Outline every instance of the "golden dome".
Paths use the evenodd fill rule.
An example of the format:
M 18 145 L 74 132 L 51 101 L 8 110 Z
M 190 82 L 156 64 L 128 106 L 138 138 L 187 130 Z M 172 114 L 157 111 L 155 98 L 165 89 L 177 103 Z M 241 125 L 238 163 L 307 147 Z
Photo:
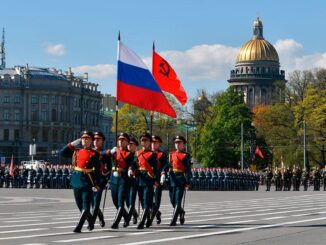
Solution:
M 279 58 L 277 52 L 273 46 L 273 45 L 264 39 L 262 34 L 263 32 L 263 27 L 262 23 L 258 17 L 254 22 L 253 31 L 253 38 L 242 46 L 238 53 L 236 61 L 237 63 L 241 62 L 264 61 L 270 61 L 279 62 Z

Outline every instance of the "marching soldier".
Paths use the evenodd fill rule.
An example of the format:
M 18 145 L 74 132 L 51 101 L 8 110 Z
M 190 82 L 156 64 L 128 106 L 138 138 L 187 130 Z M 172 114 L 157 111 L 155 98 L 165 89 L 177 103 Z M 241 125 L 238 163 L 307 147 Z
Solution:
M 135 207 L 136 198 L 138 191 L 138 184 L 136 180 L 136 178 L 138 175 L 138 171 L 134 171 L 134 175 L 133 176 L 129 178 L 129 190 L 127 191 L 126 204 L 128 208 L 128 212 L 129 218 L 130 220 L 132 216 L 133 218 L 133 224 L 137 224 L 138 214 Z M 128 148 L 130 152 L 135 153 L 139 144 L 135 137 L 131 137 L 128 146 Z
M 94 135 L 94 140 L 93 142 L 94 146 L 93 150 L 97 151 L 100 155 L 99 159 L 100 164 L 99 168 L 100 170 L 99 183 L 99 187 L 100 187 L 98 191 L 93 193 L 93 197 L 92 201 L 93 211 L 92 215 L 93 219 L 92 223 L 95 223 L 97 217 L 99 218 L 100 226 L 103 227 L 105 226 L 105 223 L 103 214 L 100 208 L 101 199 L 103 191 L 106 187 L 107 182 L 108 184 L 108 179 L 111 168 L 112 170 L 112 165 L 110 156 L 111 154 L 109 150 L 108 152 L 103 149 L 103 145 L 105 140 L 105 135 L 101 132 L 95 132 Z
M 140 139 L 142 148 L 136 152 L 136 162 L 133 166 L 129 171 L 128 174 L 130 178 L 137 169 L 139 173 L 136 180 L 138 184 L 138 190 L 139 198 L 144 209 L 139 223 L 137 229 L 144 229 L 145 221 L 147 229 L 151 224 L 151 211 L 153 204 L 153 196 L 154 190 L 153 186 L 158 186 L 159 178 L 159 174 L 157 168 L 157 161 L 156 154 L 151 150 L 151 146 L 152 138 L 150 134 L 145 133 L 140 136 Z
M 128 150 L 128 145 L 130 138 L 127 133 L 120 133 L 118 136 L 118 148 L 113 148 L 111 151 L 111 155 L 115 154 L 114 157 L 114 162 L 111 173 L 110 182 L 111 194 L 113 202 L 117 210 L 116 216 L 114 221 L 110 228 L 114 229 L 118 229 L 122 217 L 124 217 L 124 227 L 128 227 L 130 219 L 128 214 L 124 207 L 124 204 L 126 196 L 126 186 L 128 179 L 128 170 L 134 163 L 134 154 Z
M 99 190 L 98 182 L 99 183 L 98 177 L 99 175 L 99 153 L 92 149 L 91 147 L 94 137 L 93 133 L 88 131 L 83 131 L 80 138 L 70 143 L 61 150 L 61 155 L 64 157 L 72 158 L 72 164 L 74 168 L 71 178 L 71 185 L 73 188 L 75 200 L 78 207 L 81 213 L 81 217 L 74 230 L 74 232 L 80 232 L 86 219 L 88 220 L 89 224 L 88 229 L 91 230 L 94 228 L 94 223 L 92 223 L 92 216 L 90 212 L 90 207 L 92 195 L 92 191 L 96 191 Z M 83 148 L 76 148 L 81 142 Z
M 160 150 L 160 144 L 162 144 L 162 139 L 158 136 L 153 134 L 152 139 L 152 150 L 156 153 L 157 161 L 157 169 L 158 173 L 164 173 L 164 168 L 165 170 L 168 163 L 168 158 L 166 153 Z M 161 202 L 162 193 L 163 187 L 165 180 L 165 175 L 164 175 L 162 183 L 160 183 L 160 185 L 156 187 L 154 193 L 154 197 L 153 210 L 151 220 L 153 221 L 154 217 L 156 217 L 157 224 L 161 224 L 161 213 L 159 210 Z
M 174 208 L 173 216 L 169 226 L 175 226 L 179 215 L 180 215 L 180 222 L 183 226 L 185 219 L 185 212 L 181 204 L 185 190 L 185 188 L 189 188 L 189 180 L 191 176 L 191 171 L 190 154 L 184 151 L 186 142 L 185 138 L 182 136 L 174 136 L 175 149 L 177 149 L 169 154 L 170 179 L 170 199 L 171 203 Z

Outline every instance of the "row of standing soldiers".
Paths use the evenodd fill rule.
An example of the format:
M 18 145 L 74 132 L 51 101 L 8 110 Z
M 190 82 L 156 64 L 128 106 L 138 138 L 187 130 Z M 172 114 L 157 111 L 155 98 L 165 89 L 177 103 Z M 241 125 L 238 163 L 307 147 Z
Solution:
M 45 166 L 28 169 L 22 166 L 16 166 L 11 176 L 9 167 L 5 168 L 0 168 L 0 188 L 4 187 L 9 188 L 9 187 L 16 188 L 36 188 L 65 189 L 70 188 L 70 180 L 73 169 L 70 165 L 55 165 Z M 195 168 L 191 169 L 192 175 L 190 179 L 190 185 L 189 189 L 194 190 L 210 190 L 225 191 L 258 190 L 261 177 L 259 173 L 248 170 L 242 170 L 231 168 Z M 166 183 L 162 186 L 166 189 Z
M 9 167 L 5 168 L 0 168 L 0 188 L 4 187 L 7 188 L 11 187 L 14 188 L 38 188 L 65 189 L 70 188 L 70 177 L 72 173 L 71 165 L 54 165 L 50 166 L 45 166 L 34 169 L 32 165 L 31 170 L 21 166 L 16 166 L 11 174 Z
M 259 173 L 248 170 L 249 169 L 242 170 L 231 168 L 196 168 L 192 169 L 191 190 L 207 190 L 230 191 L 249 191 L 254 190 L 258 191 L 261 178 Z
M 271 168 L 267 168 L 265 173 L 266 187 L 266 191 L 270 191 L 272 182 L 274 182 L 276 191 L 290 191 L 293 185 L 293 191 L 299 191 L 302 183 L 305 192 L 307 190 L 311 181 L 315 191 L 320 191 L 321 182 L 323 185 L 324 191 L 326 191 L 326 169 L 322 171 L 317 167 L 313 171 L 309 171 L 305 169 L 301 170 L 300 166 L 292 169 L 288 167 L 284 172 L 281 168 L 276 168 L 274 174 Z
M 117 229 L 122 218 L 124 219 L 123 227 L 127 227 L 133 217 L 133 224 L 137 223 L 138 214 L 135 207 L 136 197 L 138 195 L 143 212 L 137 227 L 139 230 L 151 226 L 155 217 L 158 225 L 161 221 L 161 214 L 159 210 L 161 201 L 162 191 L 162 186 L 168 177 L 168 185 L 170 201 L 174 209 L 170 225 L 175 227 L 178 217 L 181 225 L 185 223 L 185 212 L 182 205 L 185 189 L 188 188 L 191 174 L 190 157 L 189 153 L 184 151 L 186 141 L 184 137 L 180 136 L 174 137 L 175 151 L 168 154 L 160 150 L 160 144 L 163 142 L 159 136 L 152 136 L 147 133 L 140 135 L 141 149 L 137 150 L 138 142 L 135 138 L 130 138 L 127 133 L 120 133 L 117 138 L 118 146 L 110 150 L 103 149 L 104 135 L 100 132 L 93 133 L 88 131 L 83 131 L 80 138 L 70 143 L 60 151 L 62 156 L 72 158 L 73 171 L 70 180 L 73 190 L 76 203 L 81 213 L 80 218 L 73 232 L 81 232 L 84 222 L 88 220 L 88 229 L 92 231 L 95 222 L 98 216 L 102 228 L 105 225 L 103 213 L 100 209 L 101 198 L 104 190 L 106 197 L 107 183 L 110 184 L 111 195 L 113 203 L 117 210 L 115 218 L 111 226 L 112 229 Z M 76 147 L 81 143 L 82 148 Z

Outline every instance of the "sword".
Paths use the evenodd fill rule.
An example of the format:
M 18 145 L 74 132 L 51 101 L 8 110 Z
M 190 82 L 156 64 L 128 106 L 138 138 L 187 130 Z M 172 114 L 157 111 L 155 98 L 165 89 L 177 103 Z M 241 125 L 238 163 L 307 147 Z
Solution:
M 108 183 L 106 186 L 106 188 L 104 198 L 102 210 L 103 215 L 104 213 L 104 211 L 106 199 L 108 187 Z
M 186 187 L 184 191 L 183 205 L 182 206 L 184 207 L 182 207 L 184 211 L 185 203 L 185 202 L 187 190 Z

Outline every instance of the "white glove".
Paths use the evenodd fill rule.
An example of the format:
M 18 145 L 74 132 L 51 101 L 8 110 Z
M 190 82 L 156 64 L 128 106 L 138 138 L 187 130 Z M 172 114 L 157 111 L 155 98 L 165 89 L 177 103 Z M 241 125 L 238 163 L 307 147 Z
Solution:
M 112 155 L 117 152 L 117 147 L 113 147 L 110 151 L 111 155 Z
M 132 169 L 129 169 L 128 172 L 128 176 L 131 177 L 133 176 L 133 172 Z
M 95 192 L 97 192 L 98 191 L 96 187 L 92 187 L 92 191 Z
M 166 178 L 165 174 L 162 174 L 160 180 L 161 185 L 163 185 L 165 182 Z
M 75 147 L 76 146 L 80 144 L 81 143 L 81 139 L 76 139 L 78 140 L 75 140 L 72 142 L 70 144 Z

